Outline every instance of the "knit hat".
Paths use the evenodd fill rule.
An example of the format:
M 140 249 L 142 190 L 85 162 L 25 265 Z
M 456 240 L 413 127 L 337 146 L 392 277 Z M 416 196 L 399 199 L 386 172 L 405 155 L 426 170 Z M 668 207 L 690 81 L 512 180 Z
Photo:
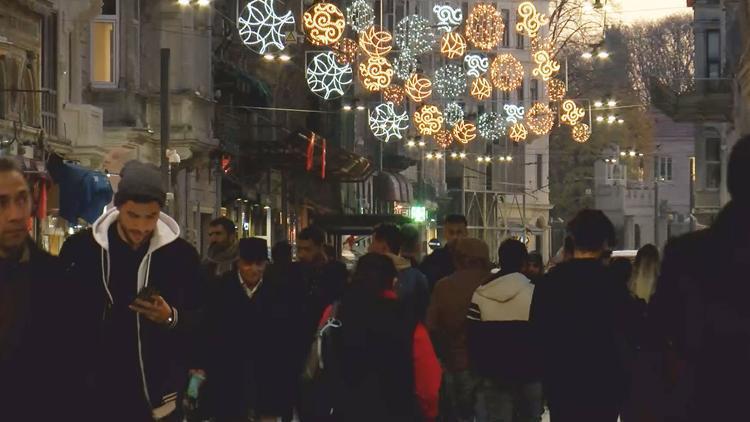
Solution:
M 463 238 L 458 240 L 455 246 L 455 254 L 457 257 L 472 258 L 477 258 L 489 261 L 489 249 L 486 243 L 480 239 L 472 238 Z
M 164 206 L 166 199 L 166 193 L 162 185 L 161 178 L 161 174 L 159 168 L 154 165 L 140 162 L 135 160 L 131 160 L 126 163 L 120 172 L 121 179 L 114 199 L 115 206 L 118 206 L 136 197 L 140 202 L 144 199 L 151 199 L 158 202 L 160 206 Z
M 242 260 L 250 262 L 268 261 L 268 253 L 266 240 L 255 237 L 245 238 L 239 240 L 239 255 Z

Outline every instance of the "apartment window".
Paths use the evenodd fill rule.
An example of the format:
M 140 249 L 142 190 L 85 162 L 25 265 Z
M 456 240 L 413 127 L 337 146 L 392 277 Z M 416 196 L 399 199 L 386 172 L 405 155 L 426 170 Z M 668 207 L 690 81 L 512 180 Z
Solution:
M 101 9 L 101 14 L 92 20 L 91 29 L 91 81 L 95 86 L 106 87 L 116 87 L 119 72 L 118 49 L 118 0 L 104 0 Z
M 521 83 L 517 89 L 517 100 L 519 104 L 522 104 L 525 100 L 525 84 L 523 80 L 522 79 Z
M 708 30 L 706 33 L 706 53 L 707 51 L 706 60 L 707 60 L 706 73 L 706 78 L 719 78 L 721 75 L 721 47 L 720 32 L 717 30 Z
M 541 190 L 543 186 L 543 155 L 541 154 L 537 154 L 536 157 L 536 176 L 537 180 L 536 187 L 537 190 Z
M 501 12 L 503 21 L 505 24 L 502 41 L 502 47 L 506 48 L 510 47 L 510 13 L 509 9 L 502 9 Z
M 706 152 L 705 166 L 706 174 L 706 188 L 713 189 L 718 189 L 721 184 L 721 142 L 720 138 L 707 138 L 705 142 Z
M 658 156 L 654 160 L 654 174 L 657 180 L 672 181 L 672 157 Z
M 532 79 L 530 82 L 530 97 L 533 102 L 535 102 L 539 100 L 539 81 L 536 79 Z
M 510 92 L 506 91 L 502 91 L 502 101 L 505 105 L 506 104 L 510 102 Z
M 516 48 L 521 50 L 525 48 L 525 39 L 524 35 L 520 33 L 516 33 L 516 37 L 517 39 L 516 44 Z M 521 19 L 519 15 L 517 15 L 516 20 L 516 21 L 520 21 Z

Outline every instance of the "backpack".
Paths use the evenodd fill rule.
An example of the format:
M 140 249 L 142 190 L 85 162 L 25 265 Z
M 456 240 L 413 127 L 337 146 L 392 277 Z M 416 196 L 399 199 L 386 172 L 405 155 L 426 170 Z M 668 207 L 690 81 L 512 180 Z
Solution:
M 342 377 L 338 350 L 340 341 L 342 322 L 338 319 L 339 303 L 337 302 L 332 305 L 332 311 L 327 321 L 318 331 L 308 356 L 303 377 L 306 400 L 304 413 L 313 421 L 328 422 L 337 420 L 337 412 L 344 387 L 344 382 Z

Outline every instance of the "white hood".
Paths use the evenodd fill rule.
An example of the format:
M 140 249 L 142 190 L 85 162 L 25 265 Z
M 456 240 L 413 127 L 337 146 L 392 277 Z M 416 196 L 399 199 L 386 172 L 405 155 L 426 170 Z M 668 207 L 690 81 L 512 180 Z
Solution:
M 528 321 L 531 300 L 533 296 L 534 286 L 527 277 L 520 273 L 511 273 L 497 278 L 477 288 L 471 301 L 479 309 L 482 321 Z
M 159 248 L 172 242 L 178 238 L 180 234 L 180 228 L 176 221 L 165 213 L 160 212 L 159 218 L 156 229 L 150 241 L 150 245 L 147 254 L 151 253 Z M 106 250 L 108 250 L 108 231 L 110 227 L 117 219 L 120 211 L 116 208 L 111 208 L 96 220 L 92 227 L 94 238 L 99 245 Z
M 530 281 L 527 277 L 520 273 L 511 273 L 497 278 L 477 288 L 476 293 L 481 296 L 487 299 L 499 302 L 507 302 L 515 298 L 522 291 L 531 287 Z

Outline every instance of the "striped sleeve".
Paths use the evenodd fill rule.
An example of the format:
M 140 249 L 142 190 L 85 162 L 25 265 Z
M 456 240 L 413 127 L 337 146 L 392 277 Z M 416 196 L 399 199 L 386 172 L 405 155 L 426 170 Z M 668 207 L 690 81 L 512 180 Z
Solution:
M 476 303 L 472 302 L 469 307 L 467 314 L 467 319 L 475 321 L 480 321 L 482 320 L 481 315 L 481 311 L 479 307 Z

